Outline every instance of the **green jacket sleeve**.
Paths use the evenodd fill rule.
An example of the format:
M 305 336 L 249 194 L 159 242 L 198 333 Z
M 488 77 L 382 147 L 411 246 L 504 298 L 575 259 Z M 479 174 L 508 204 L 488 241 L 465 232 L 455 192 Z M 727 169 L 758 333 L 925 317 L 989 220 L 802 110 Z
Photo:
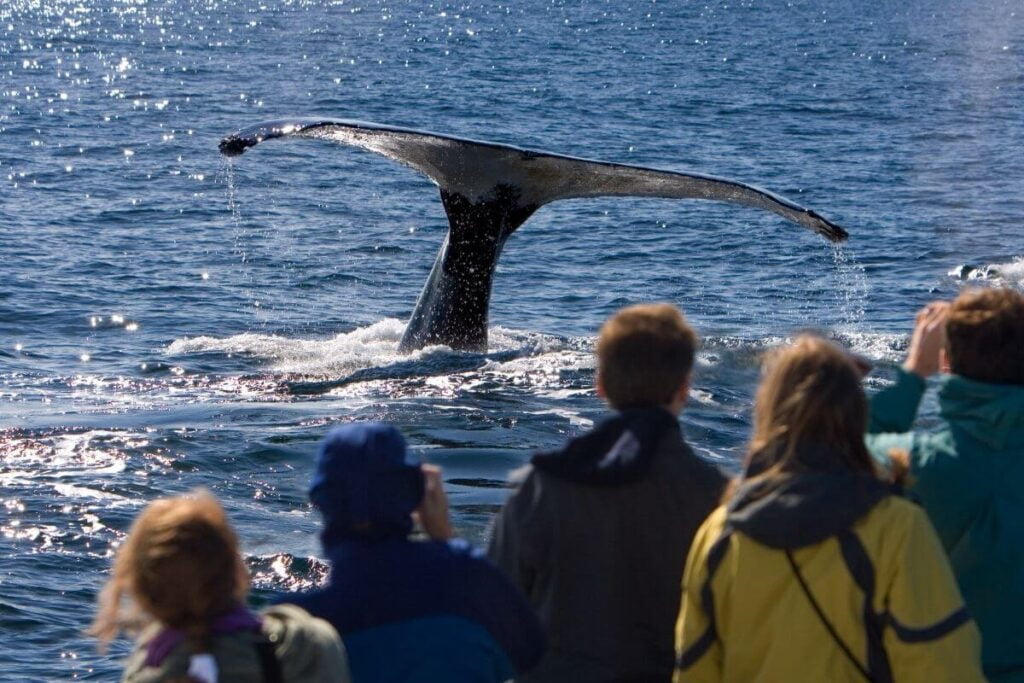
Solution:
M 910 431 L 916 416 L 918 408 L 926 387 L 924 379 L 899 367 L 895 384 L 878 392 L 872 397 L 870 408 L 869 434 L 890 433 L 901 433 Z
M 895 680 L 913 683 L 979 683 L 985 681 L 981 668 L 981 643 L 979 631 L 969 616 L 940 542 L 924 511 L 916 506 L 907 506 L 907 514 L 892 532 L 896 542 L 890 545 L 880 569 L 881 579 L 886 588 L 876 597 L 882 601 L 877 607 L 887 621 L 883 637 Z

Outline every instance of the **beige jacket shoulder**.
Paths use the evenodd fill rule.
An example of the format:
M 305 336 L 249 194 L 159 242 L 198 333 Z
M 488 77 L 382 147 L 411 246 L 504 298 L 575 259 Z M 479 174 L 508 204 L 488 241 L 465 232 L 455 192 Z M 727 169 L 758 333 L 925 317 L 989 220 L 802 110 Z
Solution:
M 326 621 L 316 618 L 295 605 L 277 605 L 262 611 L 263 625 L 262 636 L 271 642 L 280 665 L 284 683 L 351 683 L 344 647 L 334 628 Z M 254 645 L 261 636 L 251 633 L 236 633 L 215 638 L 210 651 L 218 665 L 220 681 L 261 683 L 263 679 L 262 668 Z M 126 683 L 154 683 L 183 675 L 187 672 L 190 654 L 186 646 L 180 645 L 157 667 L 145 667 L 146 647 L 149 641 L 159 633 L 161 626 L 153 625 L 143 631 L 126 663 L 122 681 Z

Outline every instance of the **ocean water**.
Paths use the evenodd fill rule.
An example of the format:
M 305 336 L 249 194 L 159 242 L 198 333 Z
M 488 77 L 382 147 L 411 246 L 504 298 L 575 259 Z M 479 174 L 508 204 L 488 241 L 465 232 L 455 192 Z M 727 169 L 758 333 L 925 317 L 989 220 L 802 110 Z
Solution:
M 114 550 L 143 503 L 203 485 L 221 497 L 242 536 L 258 599 L 322 581 L 314 514 L 304 500 L 316 443 L 331 425 L 368 418 L 394 421 L 424 458 L 443 466 L 456 526 L 471 540 L 483 541 L 509 470 L 601 418 L 591 355 L 595 332 L 606 315 L 628 303 L 664 299 L 682 306 L 703 337 L 694 389 L 682 425 L 699 452 L 733 470 L 744 447 L 760 353 L 802 329 L 820 329 L 877 363 L 870 387 L 884 384 L 905 351 L 910 318 L 921 304 L 971 285 L 1024 287 L 1024 7 L 1019 0 L 832 2 L 822 0 L 415 2 L 354 0 L 6 0 L 0 4 L 0 644 L 0 679 L 11 680 L 112 679 L 126 643 L 102 656 L 83 634 Z M 447 227 L 435 187 L 414 172 L 371 154 L 321 141 L 286 141 L 263 145 L 230 164 L 216 152 L 220 136 L 264 119 L 314 115 L 362 119 L 619 162 L 715 174 L 761 185 L 815 209 L 848 228 L 852 239 L 839 249 L 773 215 L 709 202 L 617 199 L 563 202 L 543 208 L 508 242 L 491 298 L 491 352 L 471 355 L 434 347 L 403 357 L 394 350 Z

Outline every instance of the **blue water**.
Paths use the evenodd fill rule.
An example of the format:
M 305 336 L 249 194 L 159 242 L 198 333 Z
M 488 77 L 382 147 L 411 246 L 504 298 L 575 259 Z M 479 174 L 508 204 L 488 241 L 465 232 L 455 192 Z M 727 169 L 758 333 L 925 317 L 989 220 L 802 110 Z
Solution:
M 350 0 L 4 0 L 0 13 L 0 678 L 23 679 L 113 678 L 124 644 L 101 656 L 83 635 L 114 548 L 145 501 L 200 485 L 223 499 L 242 536 L 259 597 L 322 580 L 314 516 L 304 499 L 316 442 L 333 423 L 374 418 L 395 421 L 425 458 L 444 466 L 456 525 L 469 539 L 483 540 L 509 469 L 587 427 L 603 411 L 593 389 L 592 344 L 599 323 L 621 304 L 656 299 L 679 303 L 705 337 L 684 429 L 701 453 L 733 468 L 744 447 L 759 353 L 802 327 L 821 328 L 879 364 L 877 387 L 903 355 L 909 318 L 920 304 L 973 283 L 1024 284 L 1024 8 L 1018 0 L 612 2 L 394 3 Z M 853 238 L 841 251 L 773 215 L 714 203 L 637 200 L 571 201 L 545 207 L 510 240 L 495 279 L 490 355 L 431 350 L 399 357 L 394 348 L 447 227 L 435 188 L 416 173 L 371 154 L 318 141 L 267 143 L 229 165 L 216 152 L 220 136 L 261 120 L 294 114 L 357 118 L 615 161 L 710 173 L 753 182 L 814 208 L 848 228 Z M 295 394 L 293 388 L 348 378 L 327 392 Z

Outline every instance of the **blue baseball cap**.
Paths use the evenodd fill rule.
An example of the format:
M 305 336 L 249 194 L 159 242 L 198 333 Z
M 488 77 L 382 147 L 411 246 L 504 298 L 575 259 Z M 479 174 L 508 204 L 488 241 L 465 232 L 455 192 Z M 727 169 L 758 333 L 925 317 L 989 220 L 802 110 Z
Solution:
M 419 506 L 424 494 L 424 479 L 419 458 L 408 450 L 404 438 L 393 426 L 378 422 L 349 424 L 331 430 L 320 444 L 309 494 L 312 504 L 323 514 L 324 526 L 322 537 L 324 543 L 351 538 L 379 538 L 408 535 L 412 528 L 411 513 Z

